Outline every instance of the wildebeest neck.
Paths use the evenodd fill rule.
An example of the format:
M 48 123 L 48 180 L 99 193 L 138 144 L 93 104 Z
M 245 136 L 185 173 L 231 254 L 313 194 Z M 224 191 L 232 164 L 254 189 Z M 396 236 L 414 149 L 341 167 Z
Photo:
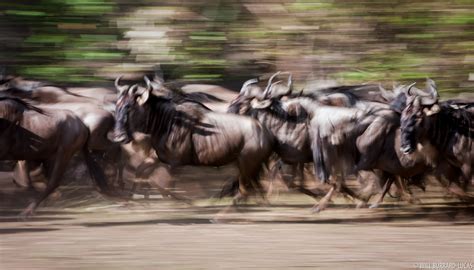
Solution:
M 21 116 L 24 111 L 29 110 L 35 111 L 39 113 L 44 114 L 43 110 L 30 104 L 22 99 L 15 97 L 8 96 L 2 95 L 0 98 L 0 117 L 7 120 L 14 121 L 21 119 Z
M 441 105 L 441 111 L 438 113 L 428 118 L 429 123 L 427 132 L 426 133 L 429 138 L 430 143 L 437 146 L 438 149 L 444 151 L 449 145 L 449 141 L 457 135 L 466 137 L 472 140 L 474 137 L 474 117 L 467 109 L 454 109 L 446 105 Z

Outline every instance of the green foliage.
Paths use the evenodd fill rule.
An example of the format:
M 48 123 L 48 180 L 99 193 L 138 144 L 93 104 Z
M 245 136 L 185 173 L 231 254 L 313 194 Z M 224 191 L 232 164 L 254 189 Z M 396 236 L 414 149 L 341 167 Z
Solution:
M 90 0 L 45 0 L 33 1 L 19 0 L 0 3 L 3 36 L 0 48 L 0 61 L 7 63 L 19 74 L 52 81 L 80 83 L 104 79 L 103 73 L 147 72 L 156 64 L 173 65 L 171 77 L 187 80 L 219 80 L 255 76 L 274 70 L 291 70 L 301 81 L 311 73 L 324 77 L 333 77 L 347 83 L 402 81 L 420 81 L 432 76 L 445 91 L 466 91 L 473 85 L 472 80 L 474 45 L 473 40 L 474 4 L 468 0 L 445 1 L 364 1 L 330 0 L 254 1 L 220 0 L 216 1 Z

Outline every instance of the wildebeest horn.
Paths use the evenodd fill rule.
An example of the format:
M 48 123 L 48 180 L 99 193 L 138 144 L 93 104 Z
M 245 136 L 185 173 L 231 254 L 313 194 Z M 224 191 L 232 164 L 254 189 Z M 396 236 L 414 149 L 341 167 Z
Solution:
M 381 93 L 382 97 L 386 99 L 386 100 L 390 100 L 394 98 L 394 93 L 392 92 L 390 92 L 383 88 L 381 84 L 379 84 L 379 90 Z
M 114 83 L 116 88 L 119 92 L 119 94 L 121 94 L 129 88 L 130 87 L 125 86 L 121 86 L 119 83 L 119 82 L 122 77 L 122 75 L 118 76 L 120 77 L 117 77 Z
M 292 79 L 292 75 L 293 74 L 289 73 L 289 76 L 287 85 L 290 90 L 292 87 L 293 82 Z
M 267 94 L 267 93 L 269 90 L 272 84 L 273 79 L 281 73 L 281 71 L 279 71 L 275 73 L 269 78 L 267 85 L 263 94 L 265 97 Z
M 151 86 L 151 82 L 149 78 L 145 75 L 144 78 L 144 80 L 148 89 L 149 89 L 153 86 Z
M 422 104 L 425 105 L 430 105 L 435 104 L 438 98 L 438 93 L 437 91 L 435 82 L 431 79 L 427 78 L 427 82 L 426 82 L 428 93 L 427 95 L 423 95 L 422 98 Z
M 406 93 L 410 96 L 411 96 L 415 95 L 411 93 L 411 90 L 416 83 L 417 82 L 415 82 L 411 84 L 406 87 L 407 91 Z
M 264 97 L 265 98 L 270 98 L 268 97 L 272 98 L 275 97 L 272 92 L 273 92 L 273 89 L 275 85 L 283 83 L 282 82 L 282 80 L 279 80 L 279 81 L 272 83 L 268 91 Z
M 244 84 L 243 84 L 239 93 L 242 94 L 249 85 L 254 84 L 259 82 L 259 79 L 257 78 L 252 78 L 254 79 L 250 79 L 244 82 Z
M 438 98 L 438 94 L 436 84 L 434 81 L 434 80 L 427 78 L 427 83 L 426 81 L 427 87 L 429 89 L 427 89 L 429 93 L 430 93 L 432 98 Z
M 131 86 L 129 91 L 128 92 L 129 95 L 132 96 L 136 93 L 138 86 L 137 84 L 133 84 L 135 85 Z

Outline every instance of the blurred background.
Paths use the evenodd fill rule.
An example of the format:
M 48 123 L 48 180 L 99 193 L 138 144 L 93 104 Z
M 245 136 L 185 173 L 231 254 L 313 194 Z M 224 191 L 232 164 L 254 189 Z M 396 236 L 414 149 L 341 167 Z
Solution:
M 474 7 L 472 0 L 433 1 L 415 0 L 392 1 L 310 0 L 281 1 L 277 0 L 167 0 L 17 0 L 0 2 L 0 65 L 6 66 L 9 74 L 59 83 L 82 85 L 108 83 L 119 74 L 137 78 L 152 70 L 153 66 L 160 64 L 167 78 L 186 81 L 202 81 L 219 84 L 235 82 L 277 70 L 292 71 L 300 84 L 313 80 L 335 80 L 341 83 L 383 82 L 423 80 L 429 76 L 438 83 L 441 94 L 447 96 L 471 91 L 474 84 Z

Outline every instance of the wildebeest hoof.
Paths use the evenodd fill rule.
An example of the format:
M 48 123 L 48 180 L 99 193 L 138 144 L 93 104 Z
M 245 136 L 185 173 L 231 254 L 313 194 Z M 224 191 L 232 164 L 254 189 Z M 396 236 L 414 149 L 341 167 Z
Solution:
M 370 204 L 369 209 L 375 209 L 379 207 L 379 204 L 377 203 L 371 205 Z
M 356 205 L 356 209 L 359 209 L 364 207 L 368 204 L 366 202 L 362 201 L 358 202 Z
M 421 204 L 421 200 L 417 198 L 413 198 L 409 200 L 409 203 L 414 204 Z
M 18 217 L 20 220 L 24 220 L 23 221 L 28 219 L 34 215 L 34 211 L 33 207 L 28 207 L 20 213 Z
M 323 208 L 319 206 L 316 206 L 311 209 L 311 213 L 316 214 L 316 213 L 320 213 L 324 208 Z

